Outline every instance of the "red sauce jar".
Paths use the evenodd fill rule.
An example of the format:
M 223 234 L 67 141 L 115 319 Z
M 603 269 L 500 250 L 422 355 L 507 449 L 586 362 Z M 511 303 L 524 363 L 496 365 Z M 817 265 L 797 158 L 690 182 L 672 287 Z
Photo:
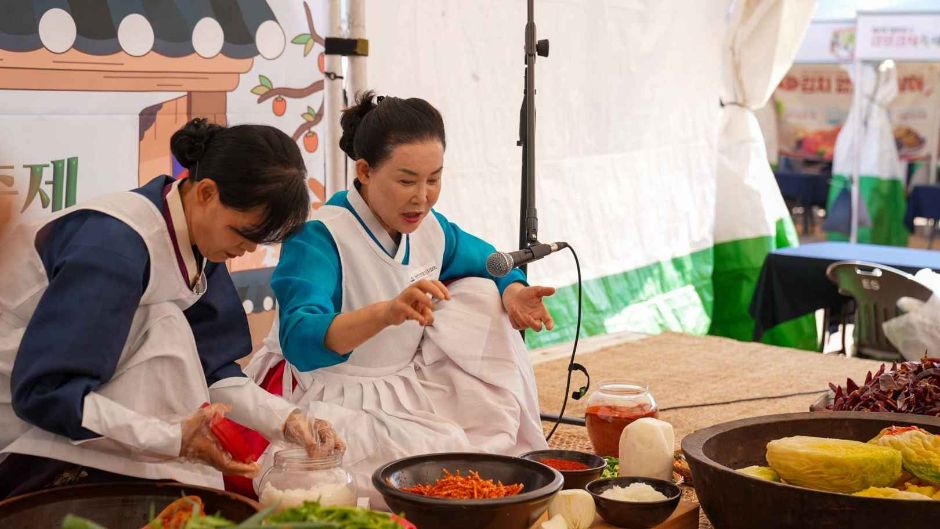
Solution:
M 619 457 L 619 442 L 622 431 L 629 424 L 638 419 L 646 417 L 658 418 L 658 407 L 647 386 L 623 381 L 608 381 L 602 383 L 599 389 L 591 394 L 587 402 L 586 417 L 586 427 L 596 455 Z

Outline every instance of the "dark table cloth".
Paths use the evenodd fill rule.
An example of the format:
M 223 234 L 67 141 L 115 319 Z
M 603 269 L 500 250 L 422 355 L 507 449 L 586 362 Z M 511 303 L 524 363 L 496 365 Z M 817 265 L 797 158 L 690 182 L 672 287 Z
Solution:
M 825 242 L 805 245 L 771 252 L 765 260 L 748 311 L 755 321 L 754 340 L 759 340 L 765 332 L 776 325 L 826 307 L 834 312 L 839 311 L 847 298 L 838 293 L 837 287 L 826 278 L 826 268 L 836 261 L 855 260 L 890 266 L 912 274 L 923 268 L 929 268 L 940 272 L 940 252 L 916 249 L 864 244 L 853 244 L 842 242 Z
M 915 217 L 934 219 L 940 219 L 940 185 L 920 185 L 914 187 L 908 199 L 908 204 L 905 219 L 905 223 L 909 230 L 913 232 L 913 221 Z
M 778 170 L 775 175 L 782 196 L 786 199 L 791 200 L 804 207 L 818 206 L 825 208 L 829 190 L 829 175 L 792 171 Z

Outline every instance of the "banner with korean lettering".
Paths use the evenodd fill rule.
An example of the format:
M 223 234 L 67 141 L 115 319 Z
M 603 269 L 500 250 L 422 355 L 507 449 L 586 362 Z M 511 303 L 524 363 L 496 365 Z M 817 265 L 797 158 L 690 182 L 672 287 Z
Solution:
M 936 148 L 940 139 L 940 64 L 920 63 L 897 63 L 898 79 L 898 95 L 888 108 L 896 144 L 901 160 L 926 160 L 930 158 L 932 149 Z
M 857 59 L 864 61 L 880 61 L 884 60 L 925 62 L 930 61 L 940 61 L 940 12 L 928 13 L 893 13 L 859 12 L 857 17 L 856 50 Z
M 169 151 L 169 137 L 194 116 L 223 124 L 257 123 L 278 127 L 296 140 L 307 164 L 312 204 L 323 202 L 324 159 L 320 139 L 324 133 L 323 112 L 324 27 L 327 20 L 327 3 L 310 0 L 237 0 L 211 3 L 168 0 L 159 10 L 142 3 L 24 1 L 5 3 L 0 33 L 0 124 L 5 132 L 0 138 L 0 217 L 9 209 L 14 218 L 39 218 L 102 194 L 133 189 L 162 174 L 177 176 L 182 170 Z M 278 260 L 278 247 L 270 246 L 228 263 L 235 273 L 272 267 Z M 246 310 L 270 308 L 274 303 L 269 288 L 253 288 L 257 299 L 245 299 Z M 258 287 L 267 287 L 266 275 L 258 275 Z
M 844 123 L 852 102 L 852 84 L 845 66 L 832 65 L 794 65 L 773 93 L 777 112 L 777 134 L 781 155 L 806 159 L 832 160 L 835 139 Z M 901 160 L 928 160 L 932 146 L 936 144 L 940 133 L 940 64 L 922 63 L 897 63 L 898 95 L 887 107 Z
M 838 65 L 795 65 L 788 71 L 773 95 L 778 114 L 778 142 L 781 154 L 794 157 L 821 160 L 832 160 L 836 138 L 848 114 L 852 99 L 852 84 L 847 72 Z

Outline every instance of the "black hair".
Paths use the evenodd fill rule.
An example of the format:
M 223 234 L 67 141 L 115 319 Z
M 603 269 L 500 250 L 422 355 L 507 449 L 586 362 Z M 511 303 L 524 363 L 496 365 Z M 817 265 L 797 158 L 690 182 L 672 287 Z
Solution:
M 386 159 L 395 147 L 404 144 L 428 140 L 439 140 L 446 147 L 444 124 L 441 114 L 428 102 L 419 98 L 400 99 L 396 97 L 380 96 L 373 101 L 374 92 L 370 90 L 358 95 L 354 105 L 343 111 L 341 122 L 343 132 L 340 142 L 341 149 L 353 160 L 364 159 L 371 166 L 376 166 Z
M 246 238 L 258 244 L 281 242 L 301 229 L 309 215 L 310 201 L 306 179 L 306 168 L 298 146 L 288 135 L 276 128 L 264 125 L 241 125 L 226 127 L 209 123 L 205 118 L 195 118 L 174 134 L 170 141 L 171 151 L 179 163 L 190 170 L 190 177 L 195 181 L 211 179 L 219 189 L 220 201 L 224 206 L 240 211 L 249 211 L 261 207 L 264 211 L 264 217 L 258 224 L 241 233 Z

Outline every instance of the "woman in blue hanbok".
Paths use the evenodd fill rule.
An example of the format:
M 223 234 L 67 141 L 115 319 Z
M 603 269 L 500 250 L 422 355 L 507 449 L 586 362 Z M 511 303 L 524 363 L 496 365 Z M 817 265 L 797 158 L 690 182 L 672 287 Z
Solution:
M 356 187 L 333 195 L 301 232 L 286 241 L 272 283 L 279 305 L 279 323 L 246 372 L 260 381 L 285 357 L 289 363 L 281 387 L 287 399 L 303 407 L 309 414 L 331 421 L 348 445 L 345 464 L 355 475 L 359 488 L 381 503 L 370 482 L 371 472 L 386 462 L 409 455 L 447 451 L 480 451 L 515 454 L 546 447 L 541 427 L 534 376 L 518 329 L 552 329 L 553 322 L 541 299 L 554 293 L 552 288 L 528 285 L 520 269 L 498 280 L 487 273 L 485 263 L 494 246 L 462 230 L 432 208 L 441 193 L 445 139 L 442 116 L 422 99 L 373 98 L 369 92 L 343 114 L 341 147 L 356 163 Z

